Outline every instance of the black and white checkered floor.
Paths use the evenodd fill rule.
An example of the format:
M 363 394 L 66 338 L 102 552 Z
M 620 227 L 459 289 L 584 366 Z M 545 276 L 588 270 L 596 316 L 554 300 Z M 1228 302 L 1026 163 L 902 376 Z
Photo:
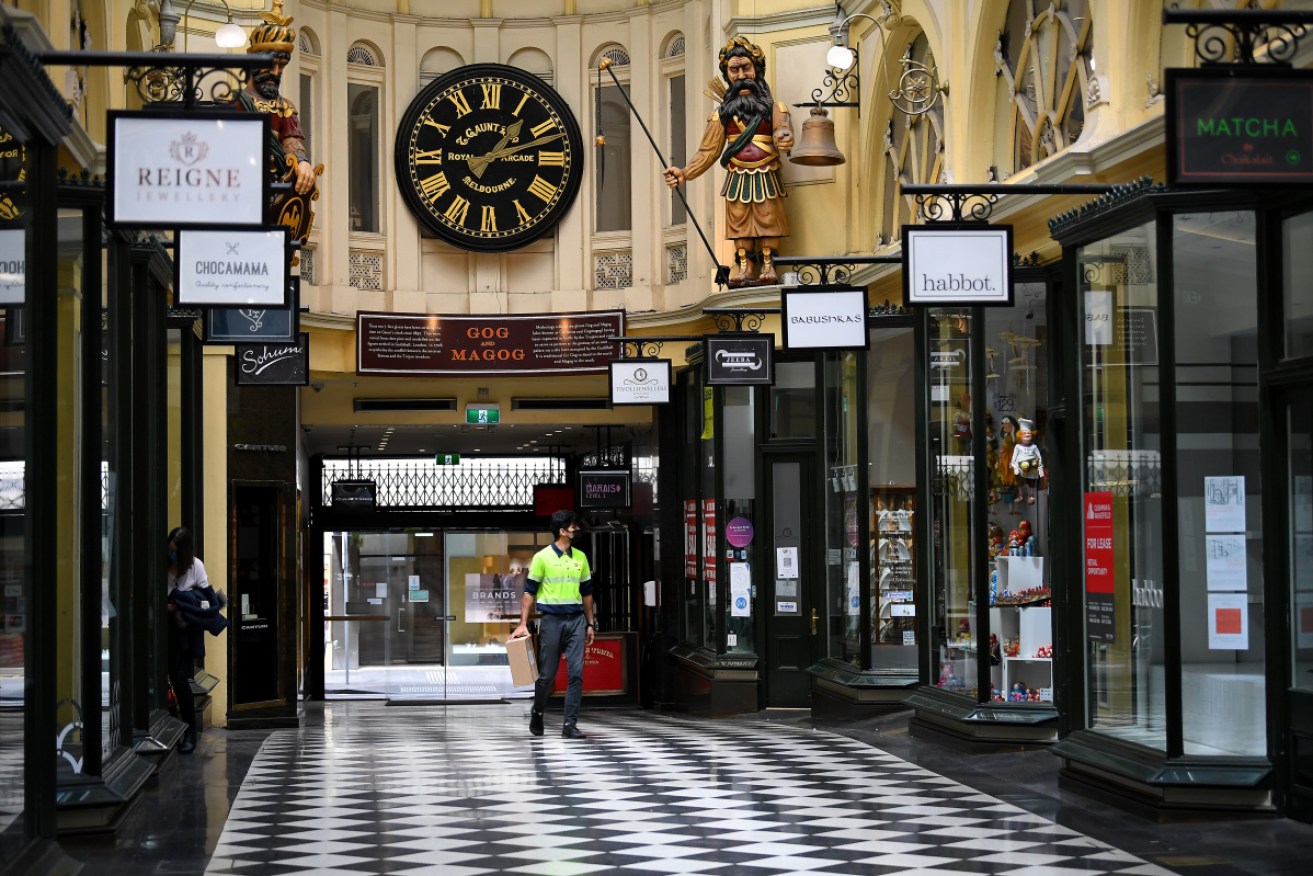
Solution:
M 545 737 L 528 737 L 526 706 L 391 707 L 379 706 L 354 713 L 349 725 L 327 721 L 322 729 L 277 731 L 264 743 L 232 807 L 207 873 L 436 874 L 443 876 L 514 873 L 566 876 L 595 873 L 830 874 L 925 876 L 932 874 L 1128 874 L 1170 876 L 1172 872 L 860 742 L 828 733 L 775 724 L 686 720 L 653 714 L 587 712 L 580 721 L 587 740 L 561 740 L 550 714 Z

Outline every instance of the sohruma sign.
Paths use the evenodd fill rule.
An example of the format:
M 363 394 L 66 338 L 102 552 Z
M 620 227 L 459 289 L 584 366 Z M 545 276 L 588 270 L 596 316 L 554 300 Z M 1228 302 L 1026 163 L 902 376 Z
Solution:
M 867 330 L 867 297 L 864 289 L 852 287 L 822 287 L 817 289 L 787 288 L 781 291 L 781 315 L 784 347 L 788 349 L 865 349 L 869 347 L 869 334 Z
M 1220 67 L 1166 70 L 1165 85 L 1167 132 L 1167 177 L 1169 185 L 1266 184 L 1313 184 L 1313 70 Z
M 596 471 L 580 471 L 579 476 L 579 509 L 628 509 L 631 505 L 631 476 L 629 470 L 598 470 Z
M 610 365 L 610 401 L 613 406 L 665 404 L 669 402 L 671 379 L 671 361 L 662 359 L 645 358 L 613 361 Z
M 261 342 L 270 343 L 289 343 L 299 340 L 300 277 L 291 277 L 288 290 L 288 306 L 281 308 L 233 308 L 211 307 L 206 309 L 203 319 L 203 342 L 209 344 L 231 344 Z
M 179 306 L 200 306 L 284 308 L 288 306 L 290 279 L 289 228 L 280 226 L 260 229 L 195 229 L 179 231 L 175 249 L 176 301 Z
M 624 335 L 624 311 L 486 316 L 364 312 L 357 313 L 357 373 L 361 375 L 400 376 L 464 376 L 605 373 L 611 361 L 620 358 L 620 342 L 615 339 Z
M 26 237 L 25 230 L 21 228 L 0 229 L 0 305 L 23 305 L 25 301 L 25 257 Z
M 304 386 L 309 384 L 309 333 L 301 333 L 297 343 L 263 343 L 237 346 L 235 352 L 235 385 Z
M 774 334 L 745 333 L 722 333 L 705 337 L 705 352 L 707 367 L 707 385 L 774 385 L 773 355 Z
M 108 116 L 110 132 L 108 151 L 108 212 L 111 223 L 140 227 L 173 229 L 231 225 L 252 227 L 266 225 L 271 190 L 265 151 L 271 132 L 269 114 L 234 111 L 200 111 L 181 113 L 150 111 L 111 111 Z
M 1012 305 L 1013 289 L 1011 278 L 1013 234 L 1012 225 L 962 225 L 945 223 L 941 225 L 903 225 L 903 273 L 905 300 L 908 305 L 953 306 Z

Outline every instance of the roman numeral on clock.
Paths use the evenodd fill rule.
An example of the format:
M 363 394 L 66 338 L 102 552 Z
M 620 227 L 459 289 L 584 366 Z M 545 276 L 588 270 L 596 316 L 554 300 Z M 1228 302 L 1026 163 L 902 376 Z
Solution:
M 473 111 L 463 92 L 458 90 L 449 95 L 449 99 L 453 104 L 459 117 L 463 117 Z
M 564 151 L 539 151 L 539 166 L 553 166 L 564 167 Z
M 441 124 L 430 118 L 427 117 L 422 120 L 424 124 L 436 128 L 441 136 L 445 137 L 450 130 L 450 126 Z
M 525 224 L 531 222 L 532 217 L 523 207 L 518 200 L 513 200 L 512 202 L 514 206 L 520 223 Z
M 442 163 L 441 155 L 442 149 L 433 149 L 431 150 L 420 150 L 416 152 L 415 159 L 416 165 L 438 164 Z
M 445 176 L 445 172 L 441 171 L 428 177 L 421 182 L 421 188 L 426 197 L 434 201 L 450 189 L 450 185 Z
M 483 205 L 482 210 L 481 231 L 486 232 L 495 232 L 498 230 L 497 225 L 495 207 L 488 205 Z
M 458 225 L 463 225 L 469 210 L 470 202 L 461 196 L 457 194 L 443 215 L 451 222 Z
M 521 99 L 512 114 L 518 116 L 522 108 L 529 98 L 529 93 L 524 93 Z
M 500 105 L 502 88 L 501 84 L 491 83 L 481 83 L 482 99 L 481 109 L 499 109 Z
M 528 188 L 528 192 L 536 196 L 545 202 L 550 202 L 555 195 L 558 189 L 539 176 L 535 176 Z
M 531 130 L 534 137 L 540 137 L 557 126 L 555 120 L 550 118 L 536 126 L 532 126 Z

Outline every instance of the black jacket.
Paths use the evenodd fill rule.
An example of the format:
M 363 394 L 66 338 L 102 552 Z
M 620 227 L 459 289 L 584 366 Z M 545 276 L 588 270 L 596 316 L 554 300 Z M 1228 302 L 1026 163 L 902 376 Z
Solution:
M 195 658 L 203 658 L 205 653 L 204 632 L 217 636 L 227 628 L 229 623 L 221 613 L 220 598 L 211 586 L 205 585 L 184 591 L 174 590 L 168 599 L 176 606 L 175 619 L 179 649 Z M 201 608 L 202 601 L 208 602 L 209 608 Z

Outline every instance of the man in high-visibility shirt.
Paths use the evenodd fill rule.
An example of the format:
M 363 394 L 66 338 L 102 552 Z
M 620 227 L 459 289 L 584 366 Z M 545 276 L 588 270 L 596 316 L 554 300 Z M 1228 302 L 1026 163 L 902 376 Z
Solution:
M 541 612 L 539 631 L 540 647 L 540 675 L 536 683 L 529 728 L 532 735 L 540 736 L 544 733 L 543 712 L 554 687 L 561 655 L 565 654 L 568 678 L 564 707 L 562 737 L 569 739 L 586 738 L 576 725 L 582 697 L 584 650 L 595 638 L 591 573 L 588 561 L 582 550 L 571 547 L 574 536 L 582 529 L 578 515 L 574 511 L 562 510 L 552 514 L 551 529 L 556 539 L 532 558 L 521 602 L 521 620 L 511 639 L 529 635 L 527 623 L 537 603 Z

